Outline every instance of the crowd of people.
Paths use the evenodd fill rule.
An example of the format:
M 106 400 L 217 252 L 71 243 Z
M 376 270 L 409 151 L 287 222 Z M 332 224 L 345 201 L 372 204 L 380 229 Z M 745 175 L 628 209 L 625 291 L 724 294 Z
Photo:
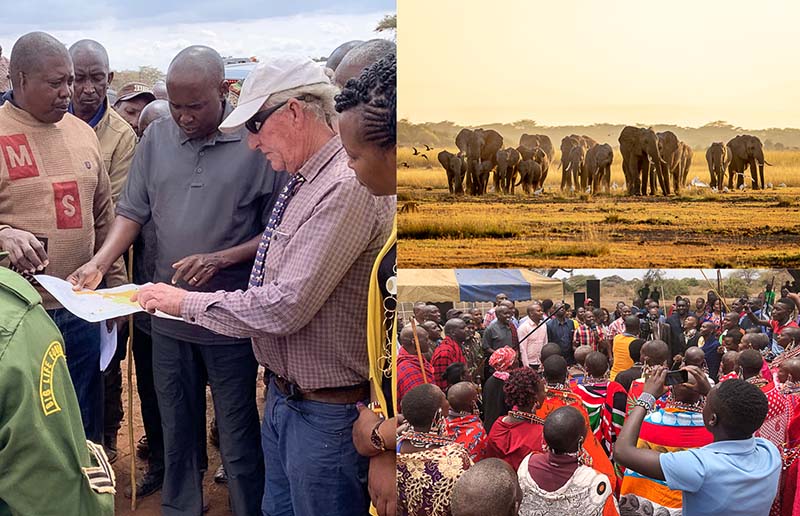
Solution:
M 680 295 L 667 304 L 648 284 L 632 297 L 606 309 L 587 299 L 578 307 L 546 299 L 516 303 L 500 292 L 486 314 L 476 308 L 441 310 L 436 304 L 415 303 L 412 316 L 399 330 L 397 381 L 399 410 L 397 487 L 400 513 L 416 516 L 559 515 L 800 515 L 800 497 L 797 492 L 800 445 L 800 296 L 787 284 L 777 299 L 769 284 L 758 296 L 724 300 L 715 290 L 693 300 Z
M 382 39 L 349 42 L 335 49 L 324 65 L 299 56 L 264 56 L 229 99 L 223 59 L 213 48 L 195 45 L 178 52 L 160 84 L 129 83 L 110 93 L 113 76 L 106 49 L 98 41 L 80 40 L 68 48 L 51 35 L 36 31 L 19 37 L 0 73 L 0 224 L 0 260 L 23 276 L 0 270 L 0 441 L 0 514 L 112 514 L 116 489 L 112 467 L 122 415 L 120 363 L 126 352 L 128 319 L 91 324 L 68 312 L 31 277 L 43 273 L 70 281 L 76 290 L 153 282 L 135 297 L 145 310 L 133 324 L 132 347 L 145 432 L 135 452 L 148 462 L 135 484 L 139 498 L 160 491 L 162 514 L 200 516 L 206 509 L 202 480 L 207 469 L 206 387 L 210 385 L 222 466 L 217 476 L 227 481 L 230 509 L 236 515 L 367 515 L 371 503 L 380 516 L 394 514 L 395 432 L 391 372 L 396 264 L 394 219 L 396 208 L 396 51 L 394 42 Z M 100 333 L 116 324 L 119 329 L 117 352 L 106 371 L 100 371 Z M 266 401 L 263 420 L 255 404 L 259 364 L 265 369 Z M 152 317 L 157 310 L 174 318 Z

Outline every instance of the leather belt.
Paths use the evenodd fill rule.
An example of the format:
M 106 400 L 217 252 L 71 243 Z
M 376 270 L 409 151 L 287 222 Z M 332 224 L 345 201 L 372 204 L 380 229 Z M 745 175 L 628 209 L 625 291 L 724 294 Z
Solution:
M 291 399 L 313 401 L 336 404 L 354 404 L 359 401 L 363 401 L 369 399 L 370 395 L 369 383 L 367 382 L 351 386 L 335 388 L 328 388 L 309 390 L 304 390 L 284 377 L 271 373 L 274 384 L 283 395 Z

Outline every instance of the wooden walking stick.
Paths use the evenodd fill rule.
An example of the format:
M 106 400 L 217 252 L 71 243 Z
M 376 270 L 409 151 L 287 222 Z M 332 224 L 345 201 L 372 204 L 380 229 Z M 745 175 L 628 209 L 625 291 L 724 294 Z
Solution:
M 424 382 L 424 383 L 428 383 L 423 360 L 421 352 L 420 345 L 417 333 L 417 326 L 414 318 L 412 316 L 411 320 L 412 330 L 413 331 L 416 350 Z
M 132 375 L 133 363 L 132 342 L 134 329 L 133 318 L 132 314 L 128 316 L 128 327 L 129 333 L 127 341 L 127 374 L 128 396 L 128 428 L 129 448 L 131 460 L 130 465 L 131 493 L 131 510 L 136 511 L 136 454 L 134 449 L 133 408 L 133 394 Z M 133 245 L 128 249 L 128 281 L 132 284 L 133 256 Z
M 702 269 L 700 269 L 700 271 L 704 278 L 707 282 L 712 292 L 716 294 L 718 298 L 721 302 L 727 313 L 729 309 L 724 299 L 720 294 L 714 287 L 713 284 L 707 277 Z M 712 309 L 713 311 L 713 307 L 712 305 Z

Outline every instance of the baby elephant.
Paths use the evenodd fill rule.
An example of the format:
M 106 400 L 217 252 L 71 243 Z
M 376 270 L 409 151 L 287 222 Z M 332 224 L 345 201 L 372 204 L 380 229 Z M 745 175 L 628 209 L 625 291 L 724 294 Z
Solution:
M 519 161 L 518 168 L 520 179 L 518 185 L 522 185 L 524 193 L 528 194 L 541 188 L 543 179 L 542 166 L 536 161 L 532 159 Z

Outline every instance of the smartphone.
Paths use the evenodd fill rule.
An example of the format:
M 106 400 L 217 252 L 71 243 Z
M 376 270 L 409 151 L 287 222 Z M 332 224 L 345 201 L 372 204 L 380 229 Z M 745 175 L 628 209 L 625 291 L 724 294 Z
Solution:
M 670 386 L 684 383 L 688 382 L 688 376 L 689 374 L 687 370 L 676 370 L 674 371 L 669 371 L 666 376 L 665 383 L 666 386 Z

